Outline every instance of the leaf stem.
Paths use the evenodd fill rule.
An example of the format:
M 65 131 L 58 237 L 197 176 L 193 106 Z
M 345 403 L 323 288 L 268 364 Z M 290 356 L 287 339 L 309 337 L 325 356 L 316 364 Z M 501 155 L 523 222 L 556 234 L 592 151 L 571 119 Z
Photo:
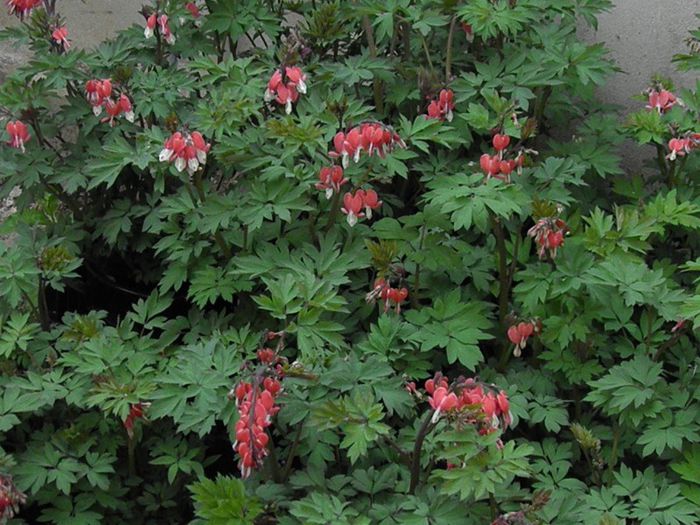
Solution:
M 451 75 L 452 52 L 454 33 L 455 29 L 457 20 L 457 16 L 455 14 L 451 19 L 446 47 L 445 72 L 445 82 L 447 85 L 450 81 Z
M 368 16 L 364 15 L 362 19 L 362 25 L 366 37 L 370 55 L 371 58 L 376 58 L 378 53 L 371 22 Z M 381 80 L 374 78 L 373 81 L 373 91 L 375 107 L 376 111 L 380 114 L 384 112 L 383 97 L 383 86 Z
M 298 425 L 297 430 L 295 434 L 294 440 L 291 445 L 288 454 L 284 468 L 281 475 L 281 480 L 284 484 L 288 480 L 291 470 L 292 466 L 292 462 L 296 453 L 296 450 L 299 444 L 304 424 L 304 420 Z
M 411 471 L 409 490 L 409 494 L 414 495 L 419 482 L 421 462 L 421 453 L 423 444 L 426 437 L 432 428 L 432 419 L 434 411 L 430 410 L 426 415 L 417 434 L 412 455 Z

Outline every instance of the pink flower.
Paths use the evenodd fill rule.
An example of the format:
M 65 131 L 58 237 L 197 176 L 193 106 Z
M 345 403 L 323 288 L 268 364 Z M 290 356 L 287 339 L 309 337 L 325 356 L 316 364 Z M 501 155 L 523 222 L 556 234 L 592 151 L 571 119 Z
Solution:
M 52 35 L 53 40 L 60 46 L 62 46 L 64 50 L 68 50 L 70 47 L 70 43 L 67 38 L 68 34 L 67 28 L 64 26 L 56 28 L 53 32 Z
M 127 121 L 134 122 L 134 117 L 133 108 L 131 102 L 127 96 L 123 92 L 118 101 L 119 106 L 121 111 L 124 115 Z
M 285 67 L 283 74 L 281 69 L 276 69 L 268 82 L 267 88 L 264 94 L 264 101 L 269 102 L 274 100 L 280 105 L 285 106 L 285 113 L 290 114 L 292 110 L 292 104 L 297 101 L 300 93 L 303 94 L 307 93 L 306 76 L 299 67 L 294 66 L 292 67 Z
M 307 90 L 307 87 L 305 82 L 307 77 L 302 71 L 299 67 L 294 66 L 294 67 L 285 67 L 285 73 L 288 80 L 288 84 L 286 85 L 292 84 L 297 91 L 302 94 L 306 94 Z
M 382 203 L 377 194 L 373 189 L 369 189 L 364 192 L 363 199 L 363 203 L 367 219 L 372 219 L 372 211 L 381 207 Z
M 191 14 L 195 19 L 199 18 L 201 15 L 200 11 L 198 7 L 195 2 L 187 2 L 185 6 L 186 8 Z
M 693 142 L 689 136 L 685 138 L 674 138 L 669 141 L 668 146 L 671 153 L 666 157 L 672 161 L 679 157 L 684 156 L 689 153 L 694 146 Z
M 441 412 L 452 410 L 458 405 L 458 397 L 452 392 L 448 393 L 447 389 L 443 387 L 438 387 L 432 394 L 428 401 L 434 412 L 431 421 L 434 425 L 439 419 Z
M 20 149 L 24 154 L 25 150 L 25 143 L 29 141 L 31 137 L 26 126 L 23 122 L 17 120 L 15 121 L 9 121 L 6 126 L 6 130 L 10 138 L 8 145 L 13 148 Z
M 528 230 L 527 235 L 533 238 L 538 247 L 538 254 L 540 259 L 545 259 L 548 253 L 551 258 L 555 258 L 558 250 L 564 243 L 565 238 L 564 235 L 568 231 L 568 227 L 564 221 L 558 218 L 551 217 L 547 217 L 538 220 L 535 225 Z
M 382 158 L 396 147 L 405 148 L 405 142 L 389 127 L 377 121 L 356 126 L 346 133 L 338 131 L 333 140 L 333 150 L 328 153 L 331 158 L 341 158 L 341 163 L 345 169 L 348 165 L 351 157 L 355 163 L 359 161 L 361 153 L 364 151 L 370 156 L 375 153 Z
M 21 19 L 30 14 L 32 10 L 39 6 L 42 2 L 42 0 L 7 0 L 10 15 L 16 15 Z
M 122 92 L 116 99 L 112 97 L 113 91 L 111 80 L 107 79 L 100 80 L 96 79 L 91 79 L 86 82 L 85 89 L 86 97 L 91 106 L 95 116 L 100 115 L 104 107 L 108 115 L 100 121 L 105 122 L 109 121 L 110 125 L 114 127 L 117 118 L 121 115 L 130 122 L 134 122 L 135 117 L 132 104 L 130 100 L 126 94 Z
M 496 151 L 501 152 L 507 148 L 510 143 L 510 138 L 508 135 L 500 134 L 495 134 L 492 139 L 493 146 Z
M 354 195 L 346 193 L 344 197 L 344 207 L 340 209 L 347 215 L 347 222 L 351 227 L 355 225 L 358 219 L 366 217 L 371 220 L 372 215 L 372 211 L 381 207 L 382 203 L 375 191 L 371 189 L 366 190 L 358 189 Z
M 161 34 L 166 42 L 172 46 L 175 42 L 175 37 L 172 33 L 169 26 L 168 20 L 168 16 L 164 14 L 159 16 L 157 21 L 160 28 Z
M 513 325 L 508 329 L 507 334 L 509 339 L 515 346 L 515 350 L 514 354 L 517 358 L 521 354 L 521 350 L 525 348 L 528 338 L 534 333 L 534 324 L 527 322 L 522 322 L 516 325 Z
M 653 89 L 649 93 L 648 103 L 646 107 L 651 110 L 655 109 L 661 114 L 662 114 L 671 109 L 676 104 L 677 100 L 676 96 L 669 91 L 664 89 L 658 90 Z
M 155 33 L 156 29 L 158 29 L 159 33 L 168 44 L 173 45 L 175 42 L 175 37 L 171 31 L 168 20 L 168 16 L 164 14 L 153 13 L 146 19 L 146 26 L 144 30 L 144 37 L 148 39 L 152 37 Z
M 326 167 L 322 168 L 319 174 L 319 181 L 315 186 L 317 189 L 325 191 L 326 198 L 329 200 L 334 193 L 339 193 L 342 186 L 349 181 L 344 176 L 343 168 L 339 166 L 333 166 L 331 167 Z
M 205 164 L 211 145 L 207 143 L 199 132 L 195 131 L 191 133 L 185 132 L 176 132 L 164 142 L 164 146 L 159 155 L 160 162 L 173 162 L 178 172 L 182 172 L 186 168 L 190 175 L 194 174 L 200 166 Z
M 429 118 L 444 120 L 451 122 L 453 118 L 454 100 L 454 95 L 451 89 L 442 89 L 437 100 L 433 100 L 428 107 L 427 113 Z
M 496 177 L 500 172 L 500 161 L 496 155 L 492 156 L 485 152 L 480 158 L 480 166 L 481 168 L 487 176 L 487 178 L 492 177 Z
M 157 15 L 154 13 L 147 18 L 146 25 L 144 32 L 145 38 L 150 38 L 154 35 L 154 31 L 157 24 Z
M 282 84 L 278 86 L 277 91 L 276 101 L 281 105 L 285 106 L 285 114 L 291 114 L 292 108 L 292 104 L 297 101 L 299 95 L 297 91 L 293 85 L 286 86 Z
M 375 302 L 379 297 L 384 303 L 384 312 L 387 312 L 390 308 L 393 305 L 397 314 L 401 312 L 401 305 L 408 297 L 409 293 L 407 288 L 393 288 L 384 278 L 378 278 L 375 282 L 372 290 L 366 295 L 365 299 L 368 303 Z
M 235 437 L 232 447 L 239 457 L 239 468 L 244 479 L 251 474 L 253 468 L 259 467 L 269 452 L 267 448 L 270 438 L 266 430 L 272 423 L 272 417 L 281 409 L 275 400 L 282 390 L 282 385 L 279 380 L 282 376 L 279 370 L 273 367 L 271 362 L 263 362 L 266 367 L 266 373 L 270 374 L 263 379 L 255 378 L 254 383 L 244 382 L 239 383 L 234 390 L 239 416 L 234 429 Z
M 364 214 L 362 211 L 364 207 L 363 191 L 358 189 L 355 195 L 348 193 L 344 194 L 342 212 L 347 215 L 347 222 L 351 227 L 355 225 L 359 218 L 363 218 Z

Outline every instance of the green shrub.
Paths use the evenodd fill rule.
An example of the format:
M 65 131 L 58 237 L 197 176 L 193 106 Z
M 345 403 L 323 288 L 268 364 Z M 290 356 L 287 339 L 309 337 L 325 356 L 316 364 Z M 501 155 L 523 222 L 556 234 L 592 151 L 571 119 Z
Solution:
M 666 79 L 656 79 L 627 123 L 595 98 L 595 89 L 615 68 L 602 45 L 580 42 L 575 29 L 611 6 L 609 0 L 335 1 L 156 1 L 143 8 L 144 21 L 91 52 L 73 48 L 56 0 L 9 0 L 23 24 L 0 35 L 32 50 L 34 57 L 0 85 L 0 113 L 8 144 L 0 150 L 0 189 L 3 200 L 0 256 L 0 521 L 17 511 L 15 523 L 416 524 L 692 524 L 700 521 L 700 377 L 695 326 L 700 326 L 700 179 L 700 89 L 676 91 Z M 656 146 L 656 155 L 642 174 L 624 174 L 619 156 L 627 138 Z M 683 68 L 699 70 L 697 39 L 678 60 Z

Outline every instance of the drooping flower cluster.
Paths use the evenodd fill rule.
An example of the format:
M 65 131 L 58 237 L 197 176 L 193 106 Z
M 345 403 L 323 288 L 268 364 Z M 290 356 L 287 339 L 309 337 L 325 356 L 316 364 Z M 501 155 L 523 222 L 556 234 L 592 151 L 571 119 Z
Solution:
M 517 169 L 519 174 L 523 164 L 523 156 L 520 152 L 515 158 L 509 159 L 505 159 L 505 152 L 509 145 L 511 140 L 509 136 L 504 134 L 495 134 L 492 139 L 492 144 L 496 152 L 493 156 L 485 152 L 480 158 L 480 166 L 482 170 L 486 175 L 486 178 L 496 178 L 510 183 L 510 177 L 512 172 Z
M 63 51 L 67 51 L 71 45 L 68 39 L 68 29 L 64 26 L 54 28 L 52 35 L 52 39 L 59 48 Z
M 170 28 L 168 16 L 165 14 L 152 13 L 147 19 L 144 34 L 145 38 L 151 38 L 158 31 L 163 40 L 170 45 L 175 44 L 175 37 Z
M 509 401 L 507 395 L 503 390 L 497 391 L 491 386 L 479 382 L 472 378 L 460 377 L 450 383 L 445 376 L 438 372 L 434 377 L 426 381 L 424 387 L 428 397 L 427 400 L 433 411 L 431 421 L 434 425 L 443 417 L 447 418 L 459 427 L 474 425 L 481 434 L 489 434 L 500 428 L 507 428 L 512 420 Z M 422 395 L 417 390 L 414 383 L 410 383 L 406 389 L 420 399 Z
M 173 162 L 178 172 L 182 172 L 186 168 L 190 175 L 194 174 L 197 170 L 206 163 L 207 155 L 212 145 L 207 143 L 199 132 L 196 131 L 192 132 L 184 131 L 174 133 L 165 141 L 164 146 L 159 155 L 160 162 Z
M 281 380 L 284 376 L 282 365 L 284 359 L 278 356 L 278 352 L 269 348 L 263 348 L 258 351 L 258 358 L 263 367 L 257 371 L 250 382 L 244 381 L 238 384 L 233 391 L 239 414 L 239 418 L 235 426 L 235 440 L 233 444 L 233 450 L 239 455 L 239 468 L 243 478 L 248 477 L 254 468 L 259 467 L 268 453 L 267 447 L 270 437 L 266 430 L 271 425 L 273 416 L 281 409 L 275 401 L 282 390 Z M 280 336 L 279 349 L 283 343 L 284 333 L 270 332 L 266 336 L 268 342 Z
M 344 172 L 342 166 L 337 166 L 325 167 L 320 170 L 319 177 L 319 181 L 315 185 L 316 189 L 325 191 L 326 199 L 329 199 L 335 194 L 339 193 L 342 186 L 349 181 L 344 176 Z
M 674 138 L 669 141 L 668 147 L 670 152 L 667 156 L 668 159 L 672 161 L 679 157 L 682 157 L 690 153 L 693 149 L 700 148 L 700 133 L 690 133 L 681 138 Z
M 8 146 L 19 149 L 24 153 L 25 151 L 25 143 L 29 141 L 31 137 L 29 133 L 28 128 L 22 121 L 18 120 L 14 121 L 9 121 L 6 125 L 6 131 L 9 136 Z
M 507 335 L 509 339 L 515 346 L 513 353 L 514 357 L 520 357 L 524 348 L 527 344 L 528 338 L 534 334 L 539 334 L 541 331 L 541 324 L 538 319 L 537 321 L 521 322 L 510 326 L 507 331 Z
M 10 15 L 15 15 L 22 19 L 30 14 L 32 10 L 36 8 L 42 4 L 42 0 L 7 0 Z
M 342 212 L 347 215 L 347 222 L 352 227 L 357 223 L 358 219 L 366 217 L 368 219 L 372 219 L 372 211 L 381 207 L 382 203 L 375 191 L 371 189 L 364 190 L 359 188 L 354 194 L 348 193 L 344 194 Z
M 542 260 L 549 256 L 552 260 L 556 257 L 558 249 L 564 244 L 565 234 L 569 229 L 565 222 L 557 217 L 547 217 L 539 219 L 528 231 L 527 235 L 533 238 L 538 248 L 538 257 Z
M 144 417 L 144 412 L 150 405 L 150 403 L 141 402 L 131 405 L 129 413 L 123 423 L 124 426 L 130 439 L 134 438 L 133 437 L 133 430 L 136 420 L 140 419 Z
M 26 496 L 21 491 L 17 489 L 13 482 L 12 477 L 8 475 L 0 473 L 0 523 L 4 523 L 8 520 L 14 517 L 17 512 L 19 512 L 19 505 L 26 503 Z
M 671 109 L 677 103 L 677 98 L 674 94 L 667 90 L 662 88 L 663 89 L 650 89 L 648 93 L 648 103 L 646 109 L 655 110 L 662 114 Z
M 384 304 L 384 312 L 386 312 L 393 307 L 398 315 L 401 311 L 401 305 L 407 300 L 409 293 L 407 287 L 392 287 L 389 281 L 383 278 L 378 278 L 375 282 L 372 290 L 367 294 L 365 298 L 368 303 L 374 302 L 379 298 Z
M 286 114 L 290 114 L 292 110 L 292 104 L 298 100 L 299 94 L 306 94 L 307 90 L 306 80 L 307 76 L 298 66 L 286 66 L 283 73 L 282 69 L 276 69 L 268 82 L 267 88 L 264 94 L 264 100 L 267 102 L 275 101 L 280 105 L 285 107 Z
M 116 120 L 119 116 L 123 115 L 126 120 L 130 122 L 134 122 L 135 117 L 132 104 L 127 95 L 123 92 L 117 97 L 115 93 L 110 79 L 92 79 L 87 81 L 85 86 L 86 98 L 91 105 L 94 116 L 99 116 L 104 108 L 107 115 L 100 122 L 109 122 L 112 127 L 116 124 Z
M 363 151 L 370 156 L 376 153 L 382 158 L 396 147 L 405 148 L 406 144 L 392 128 L 379 122 L 366 122 L 354 127 L 349 132 L 338 132 L 333 139 L 334 149 L 328 153 L 331 158 L 341 158 L 341 162 L 344 168 L 347 168 L 350 158 L 359 163 L 360 156 Z
M 454 102 L 454 95 L 452 89 L 441 89 L 438 99 L 430 101 L 427 111 L 427 118 L 445 120 L 451 122 L 453 118 Z

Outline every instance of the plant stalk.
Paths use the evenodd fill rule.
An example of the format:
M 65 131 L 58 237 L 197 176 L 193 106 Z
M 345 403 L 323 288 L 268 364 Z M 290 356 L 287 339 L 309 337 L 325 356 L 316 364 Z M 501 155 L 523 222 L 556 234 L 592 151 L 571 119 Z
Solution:
M 413 495 L 418 485 L 420 477 L 420 465 L 422 447 L 425 439 L 432 427 L 432 419 L 434 411 L 430 410 L 426 415 L 418 431 L 412 455 L 411 472 L 409 490 L 409 494 Z

